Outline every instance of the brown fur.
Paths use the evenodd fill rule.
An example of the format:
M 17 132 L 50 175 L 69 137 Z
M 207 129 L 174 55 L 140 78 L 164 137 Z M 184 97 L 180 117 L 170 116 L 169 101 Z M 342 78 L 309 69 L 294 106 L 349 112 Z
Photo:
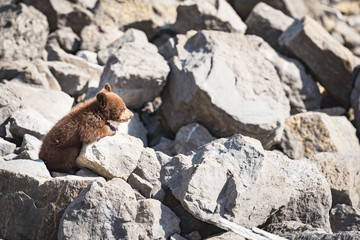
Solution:
M 80 152 L 82 145 L 90 143 L 106 136 L 111 136 L 116 134 L 115 128 L 107 121 L 125 122 L 132 118 L 133 114 L 125 105 L 123 101 L 119 96 L 112 92 L 109 84 L 105 84 L 104 88 L 97 94 L 95 98 L 91 99 L 72 108 L 70 112 L 55 124 L 55 125 L 47 134 L 44 138 L 39 157 L 43 160 L 50 171 L 67 172 L 72 172 L 76 170 L 75 161 Z

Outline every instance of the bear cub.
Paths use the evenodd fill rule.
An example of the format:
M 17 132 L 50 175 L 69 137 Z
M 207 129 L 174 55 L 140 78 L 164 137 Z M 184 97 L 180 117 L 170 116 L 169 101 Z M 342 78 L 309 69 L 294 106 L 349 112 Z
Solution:
M 44 161 L 49 171 L 53 171 L 73 173 L 77 170 L 75 162 L 81 150 L 83 144 L 87 144 L 107 136 L 111 136 L 115 135 L 116 131 L 115 127 L 107 121 L 126 122 L 133 117 L 133 113 L 128 109 L 123 101 L 119 96 L 112 92 L 110 84 L 106 83 L 103 89 L 97 93 L 96 97 L 79 104 L 71 109 L 69 113 L 56 123 L 54 127 L 45 135 L 38 157 Z

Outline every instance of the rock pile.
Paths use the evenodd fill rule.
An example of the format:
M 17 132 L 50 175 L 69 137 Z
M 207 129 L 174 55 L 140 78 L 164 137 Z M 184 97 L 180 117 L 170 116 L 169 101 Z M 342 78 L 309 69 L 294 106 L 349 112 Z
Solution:
M 360 233 L 360 66 L 360 3 L 355 1 L 286 0 L 276 1 L 214 0 L 150 0 L 118 1 L 114 0 L 62 1 L 8 0 L 0 3 L 0 207 L 0 239 L 285 239 L 360 239 Z M 80 169 L 76 174 L 49 172 L 38 155 L 43 137 L 56 122 L 78 103 L 95 96 L 107 81 L 115 93 L 120 95 L 135 115 L 129 123 L 117 124 L 117 134 L 83 146 L 76 162 Z

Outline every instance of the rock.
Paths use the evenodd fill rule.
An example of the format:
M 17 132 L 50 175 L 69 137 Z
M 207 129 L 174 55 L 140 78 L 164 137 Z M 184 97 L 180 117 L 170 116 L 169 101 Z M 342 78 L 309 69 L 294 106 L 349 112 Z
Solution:
M 308 74 L 306 69 L 303 64 L 295 59 L 289 58 L 274 51 L 266 42 L 259 45 L 259 52 L 269 61 L 273 64 L 281 81 L 284 90 L 286 95 L 290 102 L 291 112 L 289 113 L 294 114 L 318 109 L 321 107 L 322 99 L 322 95 L 320 94 L 318 86 L 315 80 Z
M 97 57 L 97 53 L 91 51 L 85 50 L 81 50 L 77 52 L 76 55 L 77 56 L 88 62 L 92 63 L 93 64 L 98 64 Z
M 173 23 L 176 15 L 175 7 L 176 9 L 176 1 L 146 1 L 142 0 L 126 1 L 125 2 L 113 0 L 102 1 L 97 4 L 93 10 L 94 14 L 94 23 L 98 26 L 112 26 L 121 30 L 125 30 L 131 28 L 136 28 L 145 32 L 150 40 L 163 28 L 168 24 Z M 126 14 L 117 14 L 120 12 L 128 13 Z
M 103 138 L 94 142 L 83 146 L 79 155 L 75 162 L 79 168 L 85 167 L 93 171 L 106 178 L 111 179 L 115 177 L 127 180 L 131 173 L 136 167 L 143 148 L 143 145 L 141 140 L 126 134 L 117 133 L 116 135 Z
M 42 141 L 35 137 L 31 135 L 27 134 L 25 134 L 23 138 L 22 144 L 20 150 L 21 151 L 20 154 L 14 159 L 28 159 L 35 160 L 39 159 L 39 152 L 41 147 Z
M 346 108 L 350 107 L 350 96 L 352 88 L 353 80 L 351 76 L 353 69 L 356 65 L 357 61 L 353 54 L 334 39 L 330 34 L 311 18 L 307 16 L 298 21 L 295 21 L 278 39 L 280 45 L 285 47 L 308 66 L 312 73 L 324 87 L 340 104 Z M 318 64 L 320 62 L 323 64 Z
M 359 162 L 360 160 L 359 153 L 353 152 L 347 152 L 342 154 L 338 153 L 328 153 L 318 153 L 308 159 L 315 164 L 326 179 L 329 184 L 331 189 L 332 195 L 333 206 L 337 204 L 345 204 L 359 208 L 360 206 L 360 198 L 359 200 L 360 192 L 359 182 L 360 180 L 360 171 Z
M 291 158 L 298 159 L 311 156 L 319 152 L 334 152 L 343 153 L 360 152 L 360 145 L 355 133 L 355 129 L 347 118 L 343 116 L 329 116 L 325 113 L 307 112 L 290 116 L 286 121 L 281 143 L 280 144 L 284 153 Z
M 44 15 L 33 7 L 21 3 L 17 5 L 6 5 L 1 7 L 0 12 L 0 42 L 2 43 L 0 47 L 0 61 L 15 61 L 23 59 L 31 60 L 40 57 L 45 46 L 48 35 L 48 24 Z
M 280 140 L 285 119 L 290 113 L 289 102 L 286 98 L 279 79 L 273 65 L 265 59 L 259 51 L 259 46 L 264 42 L 260 37 L 217 31 L 200 31 L 188 40 L 181 50 L 177 47 L 181 52 L 178 57 L 174 57 L 170 62 L 171 70 L 167 84 L 163 92 L 163 101 L 162 110 L 169 126 L 176 133 L 180 127 L 192 122 L 198 122 L 205 126 L 215 137 L 221 137 L 230 136 L 236 133 L 241 133 L 259 139 L 267 149 Z M 234 46 L 234 42 L 239 43 Z
M 113 92 L 121 96 L 127 106 L 135 106 L 144 104 L 145 102 L 154 100 L 161 92 L 166 82 L 167 76 L 170 70 L 166 62 L 160 54 L 158 54 L 157 49 L 153 44 L 149 43 L 144 44 L 126 43 L 117 52 L 112 55 L 108 61 L 101 77 L 99 87 L 102 87 L 107 81 L 112 86 Z
M 59 178 L 51 179 L 48 172 L 43 163 L 29 160 L 13 160 L 6 163 L 6 168 L 13 168 L 8 170 L 0 169 L 0 177 L 2 180 L 0 183 L 0 203 L 2 207 L 0 214 L 0 225 L 2 230 L 0 232 L 0 238 L 17 240 L 24 239 L 24 236 L 29 239 L 56 239 L 60 219 L 69 203 L 73 201 L 81 190 L 90 182 L 94 181 L 94 178 L 72 177 Z M 40 175 L 40 170 L 42 174 L 47 173 L 46 178 L 34 175 Z M 35 170 L 30 173 L 30 169 Z
M 161 166 L 157 158 L 157 156 L 154 150 L 150 148 L 144 148 L 139 159 L 138 163 L 136 167 L 130 176 L 128 182 L 133 188 L 138 189 L 143 196 L 147 198 L 154 198 L 160 201 L 162 201 L 164 197 L 165 192 L 161 189 L 160 174 Z
M 31 108 L 35 110 L 52 123 L 57 122 L 61 118 L 68 113 L 72 106 L 74 100 L 67 94 L 61 91 L 53 90 L 42 89 L 31 87 L 27 85 L 14 82 L 5 82 L 6 87 L 9 88 L 15 89 L 14 94 L 20 98 L 21 96 L 21 104 Z
M 144 44 L 148 43 L 148 40 L 145 33 L 142 31 L 135 29 L 129 29 L 121 36 L 103 49 L 98 53 L 98 62 L 102 65 L 106 65 L 107 62 L 111 55 L 117 51 L 126 43 L 131 42 L 139 44 Z
M 9 120 L 11 124 L 10 127 L 10 132 L 14 135 L 20 138 L 23 138 L 25 134 L 29 134 L 40 139 L 50 130 L 53 124 L 45 118 L 38 112 L 30 107 L 25 107 L 27 108 L 22 108 L 13 112 Z
M 277 235 L 283 237 L 287 239 L 295 239 L 297 235 L 301 234 L 301 233 L 306 231 L 311 232 L 320 232 L 327 233 L 323 230 L 318 228 L 314 228 L 310 225 L 295 221 L 283 221 L 285 222 L 274 223 L 267 225 L 264 229 L 264 230 Z
M 247 27 L 246 34 L 253 34 L 258 36 L 262 38 L 271 45 L 271 46 L 278 51 L 282 50 L 278 42 L 278 38 L 294 21 L 294 19 L 286 15 L 279 10 L 275 9 L 263 2 L 259 2 L 252 10 L 248 17 L 246 18 L 246 22 Z
M 81 192 L 78 198 L 69 205 L 61 220 L 58 235 L 58 239 L 65 239 L 70 237 L 81 238 L 134 239 L 166 239 L 175 233 L 179 233 L 179 220 L 173 212 L 158 201 L 149 199 L 137 201 L 134 193 L 130 186 L 121 179 L 115 178 L 108 182 L 102 181 L 94 182 Z
M 24 174 L 28 176 L 30 176 L 34 178 L 44 180 L 42 181 L 50 180 L 51 178 L 50 174 L 46 167 L 45 163 L 41 160 L 39 159 L 35 160 L 23 159 L 16 159 L 18 160 L 4 161 L 0 161 L 0 171 L 7 171 L 12 172 L 16 174 Z
M 170 235 L 170 240 L 187 240 L 187 239 L 178 234 L 174 233 L 176 234 L 173 234 L 171 237 Z
M 50 31 L 52 32 L 60 28 L 67 26 L 71 27 L 75 33 L 79 34 L 83 27 L 92 23 L 93 15 L 87 8 L 91 9 L 95 6 L 95 1 L 80 1 L 74 2 L 68 1 L 54 2 L 51 0 L 24 0 L 25 4 L 32 5 L 41 11 L 47 18 L 50 27 Z
M 176 22 L 171 28 L 177 33 L 183 34 L 190 30 L 201 30 L 205 29 L 210 30 L 214 30 L 230 32 L 234 32 L 245 33 L 246 26 L 226 0 L 215 1 L 215 0 L 202 1 L 196 0 L 189 1 L 185 1 L 177 7 L 177 17 Z
M 161 152 L 167 155 L 171 156 L 175 155 L 175 151 L 174 148 L 175 144 L 173 140 L 163 137 L 161 137 L 159 143 L 158 143 L 154 146 L 153 147 L 154 150 Z
M 212 236 L 208 238 L 205 239 L 207 240 L 245 240 L 245 238 L 238 234 L 233 232 L 224 232 L 226 233 L 222 233 L 215 236 Z
M 116 28 L 107 26 L 97 26 L 93 24 L 90 25 L 85 27 L 84 28 L 81 32 L 81 48 L 82 50 L 86 50 L 94 52 L 98 52 L 105 48 L 117 39 L 121 37 L 124 33 Z
M 354 111 L 354 126 L 356 127 L 357 131 L 357 135 L 360 136 L 360 73 L 360 67 L 354 69 L 354 86 L 351 95 L 351 105 Z
M 346 239 L 350 239 L 350 240 L 354 239 L 354 240 L 359 238 L 360 236 L 360 232 L 358 231 L 349 231 L 337 233 L 310 232 L 306 231 L 296 236 L 295 240 L 304 240 L 323 239 L 329 240 Z
M 13 153 L 16 148 L 16 144 L 10 142 L 5 140 L 2 138 L 0 138 L 0 156 L 5 156 L 9 154 Z
M 186 155 L 179 154 L 163 167 L 161 173 L 162 180 L 171 190 L 173 194 L 190 213 L 197 218 L 221 227 L 220 218 L 225 218 L 234 223 L 249 228 L 266 223 L 272 223 L 290 220 L 294 220 L 330 231 L 328 214 L 331 204 L 330 189 L 325 179 L 317 169 L 315 165 L 302 160 L 290 160 L 286 156 L 269 151 L 265 151 L 258 140 L 239 135 L 235 135 L 227 139 L 222 138 L 198 148 L 196 152 L 191 152 Z
M 174 148 L 176 154 L 180 153 L 185 154 L 190 151 L 194 150 L 200 146 L 204 144 L 208 143 L 216 139 L 210 133 L 206 128 L 201 125 L 197 123 L 192 123 L 187 125 L 180 128 L 176 135 Z
M 258 0 L 253 1 L 239 0 L 230 0 L 231 3 L 234 8 L 239 15 L 242 19 L 246 19 L 255 5 L 259 3 L 259 2 L 263 2 L 267 4 L 276 9 L 280 10 L 285 13 L 285 14 L 296 18 L 300 18 L 309 13 L 310 9 L 307 6 L 303 0 L 294 1 L 280 0 L 282 1 L 262 0 L 264 1 Z
M 93 78 L 88 73 L 84 71 L 80 68 L 75 65 L 69 63 L 58 61 L 51 61 L 47 63 L 47 64 L 52 73 L 58 81 L 61 87 L 61 90 L 66 93 L 73 97 L 77 97 L 87 92 L 90 79 Z
M 84 72 L 91 76 L 89 80 L 89 87 L 98 87 L 101 74 L 102 74 L 103 68 L 104 67 L 99 66 L 99 65 L 88 62 L 79 57 L 67 53 L 58 46 L 55 44 L 48 44 L 46 48 L 46 49 L 48 53 L 48 61 L 61 61 L 67 63 L 72 64 L 79 68 Z
M 147 136 L 147 130 L 144 126 L 140 119 L 139 115 L 136 113 L 134 113 L 134 117 L 129 121 L 128 122 L 119 124 L 120 123 L 114 123 L 117 127 L 117 131 L 120 131 L 118 132 L 128 134 L 130 135 L 138 138 L 142 140 L 143 144 L 146 147 L 148 145 Z
M 36 59 L 32 60 L 19 60 L 15 62 L 14 61 L 6 62 L 0 62 L 0 79 L 5 79 L 13 81 L 18 81 L 22 83 L 26 83 L 30 86 L 34 86 L 47 89 L 60 90 L 62 89 L 56 79 L 49 70 L 45 61 L 41 59 Z
M 332 230 L 335 233 L 343 231 L 360 231 L 360 211 L 356 208 L 342 204 L 338 204 L 333 208 L 331 209 L 330 214 L 330 222 Z
M 59 29 L 51 34 L 50 34 L 49 38 L 54 38 L 59 44 L 62 49 L 69 53 L 74 53 L 78 51 L 80 47 L 80 37 L 75 34 L 70 27 L 65 27 L 60 29 Z
M 5 137 L 6 135 L 6 131 L 5 127 L 8 122 L 8 120 L 12 113 L 16 110 L 20 108 L 21 104 L 21 99 L 19 95 L 17 95 L 17 91 L 15 89 L 17 88 L 14 88 L 3 83 L 0 83 L 0 93 L 1 91 L 0 98 L 0 137 Z

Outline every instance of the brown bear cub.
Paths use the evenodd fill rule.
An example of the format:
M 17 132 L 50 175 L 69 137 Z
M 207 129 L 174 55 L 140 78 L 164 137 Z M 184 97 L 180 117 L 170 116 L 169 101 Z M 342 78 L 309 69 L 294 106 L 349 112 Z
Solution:
M 133 113 L 128 109 L 122 99 L 117 95 L 111 91 L 111 87 L 107 82 L 103 89 L 97 93 L 96 97 L 78 105 L 71 109 L 69 113 L 56 123 L 54 127 L 50 130 L 44 138 L 40 151 L 39 156 L 45 163 L 49 171 L 68 172 L 73 172 L 77 170 L 75 163 L 83 144 L 87 144 L 107 136 L 115 135 L 116 131 L 115 127 L 107 121 L 126 122 L 133 117 Z

